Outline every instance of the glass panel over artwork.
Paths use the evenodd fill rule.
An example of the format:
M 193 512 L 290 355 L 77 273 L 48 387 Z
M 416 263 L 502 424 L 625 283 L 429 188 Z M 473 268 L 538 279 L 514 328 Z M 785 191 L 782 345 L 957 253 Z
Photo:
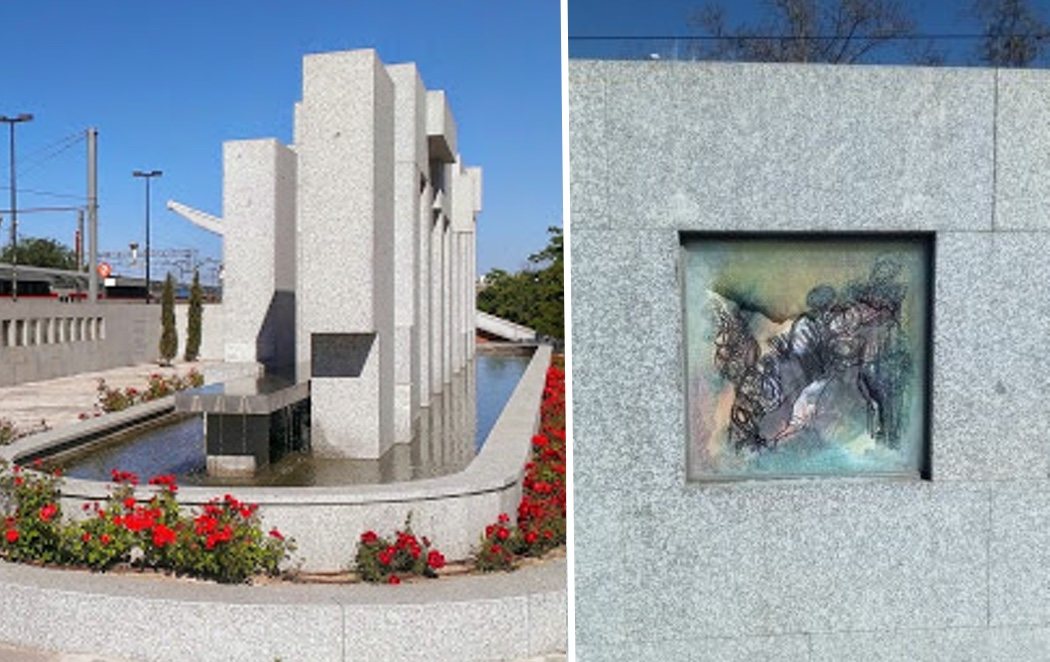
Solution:
M 830 475 L 916 475 L 923 472 L 927 434 L 931 239 L 928 235 L 787 236 L 687 235 L 683 240 L 689 444 L 688 477 L 701 480 Z

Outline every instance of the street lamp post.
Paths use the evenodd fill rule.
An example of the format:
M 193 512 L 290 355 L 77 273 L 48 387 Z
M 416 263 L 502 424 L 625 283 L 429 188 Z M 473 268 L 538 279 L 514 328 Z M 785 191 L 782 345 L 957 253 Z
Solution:
M 161 176 L 163 173 L 159 170 L 143 171 L 137 170 L 132 173 L 134 177 L 140 177 L 145 179 L 146 187 L 146 203 L 145 214 L 146 234 L 145 257 L 146 301 L 147 305 L 151 301 L 150 276 L 150 182 L 153 177 Z
M 9 124 L 10 130 L 9 152 L 10 156 L 10 191 L 11 235 L 12 261 L 12 271 L 11 278 L 12 300 L 17 302 L 17 267 L 18 263 L 17 252 L 17 205 L 15 159 L 15 124 L 33 120 L 33 114 L 22 113 L 15 116 L 0 116 L 0 122 Z

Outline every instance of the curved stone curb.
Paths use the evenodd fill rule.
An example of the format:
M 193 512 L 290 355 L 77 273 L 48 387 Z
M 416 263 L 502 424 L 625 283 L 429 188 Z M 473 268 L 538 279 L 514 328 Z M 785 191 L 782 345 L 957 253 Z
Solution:
M 520 500 L 523 469 L 531 451 L 531 437 L 538 428 L 542 395 L 552 350 L 543 344 L 536 351 L 477 456 L 464 471 L 445 476 L 402 483 L 366 485 L 310 487 L 179 487 L 179 503 L 189 506 L 202 504 L 229 489 L 241 500 L 259 504 L 265 528 L 275 527 L 295 538 L 304 570 L 332 570 L 346 567 L 361 532 L 371 529 L 389 533 L 411 514 L 414 530 L 433 539 L 437 547 L 450 559 L 465 559 L 479 540 L 482 530 L 502 512 L 514 513 Z M 157 415 L 174 407 L 174 395 L 170 397 L 24 439 L 0 450 L 0 458 L 22 463 L 48 451 L 69 446 L 82 436 Z M 82 502 L 107 499 L 108 483 L 67 478 L 62 488 L 65 512 L 79 512 Z M 148 498 L 150 488 L 141 488 L 140 496 Z
M 565 650 L 567 635 L 566 560 L 554 559 L 510 573 L 446 578 L 393 585 L 298 585 L 228 586 L 149 575 L 104 575 L 80 571 L 45 569 L 0 562 L 0 641 L 54 651 L 77 650 L 147 661 L 259 661 L 426 660 L 430 661 L 515 660 Z

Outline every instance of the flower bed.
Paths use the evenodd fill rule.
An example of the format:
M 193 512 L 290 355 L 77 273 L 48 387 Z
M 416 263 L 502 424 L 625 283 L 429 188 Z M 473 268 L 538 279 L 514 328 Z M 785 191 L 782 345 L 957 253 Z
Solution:
M 0 418 L 0 445 L 7 445 L 12 443 L 23 437 L 40 432 L 47 431 L 50 427 L 45 419 L 41 419 L 38 425 L 27 428 L 17 426 L 11 421 L 5 418 Z
M 49 475 L 15 465 L 0 472 L 0 496 L 4 504 L 4 533 L 0 543 L 0 555 L 9 560 L 30 563 L 84 567 L 101 571 L 123 564 L 230 583 L 240 583 L 257 574 L 276 575 L 295 547 L 276 529 L 263 533 L 255 505 L 244 503 L 227 494 L 188 514 L 180 507 L 176 496 L 178 488 L 173 475 L 155 476 L 148 482 L 157 488 L 145 503 L 134 498 L 138 479 L 134 474 L 113 470 L 110 497 L 104 504 L 84 504 L 84 517 L 77 519 L 63 517 L 60 498 L 61 476 L 59 470 Z
M 123 389 L 113 388 L 107 385 L 104 379 L 99 378 L 97 388 L 97 398 L 95 416 L 105 413 L 120 411 L 139 403 L 147 402 L 165 397 L 182 390 L 203 386 L 204 380 L 203 375 L 195 369 L 191 369 L 183 378 L 178 375 L 166 377 L 158 373 L 151 374 L 145 387 L 141 389 L 129 386 Z M 88 418 L 90 414 L 82 413 L 80 419 Z
M 496 522 L 487 526 L 480 544 L 475 553 L 474 565 L 479 571 L 511 570 L 520 558 L 539 556 L 566 542 L 566 433 L 565 370 L 557 361 L 548 369 L 541 407 L 541 423 L 539 433 L 532 438 L 532 458 L 526 465 L 522 498 L 518 508 L 516 522 L 512 523 L 509 514 L 501 514 Z
M 445 566 L 445 558 L 436 548 L 432 548 L 430 540 L 426 536 L 418 537 L 412 532 L 410 514 L 403 530 L 395 532 L 395 539 L 391 540 L 381 537 L 373 531 L 367 531 L 360 536 L 354 566 L 355 571 L 363 581 L 374 583 L 384 582 L 390 584 L 399 584 L 403 575 L 412 575 L 433 578 L 437 576 L 436 571 Z

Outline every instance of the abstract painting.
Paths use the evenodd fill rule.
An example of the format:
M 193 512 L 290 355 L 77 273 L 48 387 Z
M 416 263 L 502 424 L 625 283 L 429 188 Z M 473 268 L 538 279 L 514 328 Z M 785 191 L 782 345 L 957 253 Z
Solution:
M 916 475 L 923 470 L 927 424 L 928 341 L 931 243 L 926 236 L 687 236 L 683 241 L 689 445 L 688 477 L 699 480 L 830 475 Z

